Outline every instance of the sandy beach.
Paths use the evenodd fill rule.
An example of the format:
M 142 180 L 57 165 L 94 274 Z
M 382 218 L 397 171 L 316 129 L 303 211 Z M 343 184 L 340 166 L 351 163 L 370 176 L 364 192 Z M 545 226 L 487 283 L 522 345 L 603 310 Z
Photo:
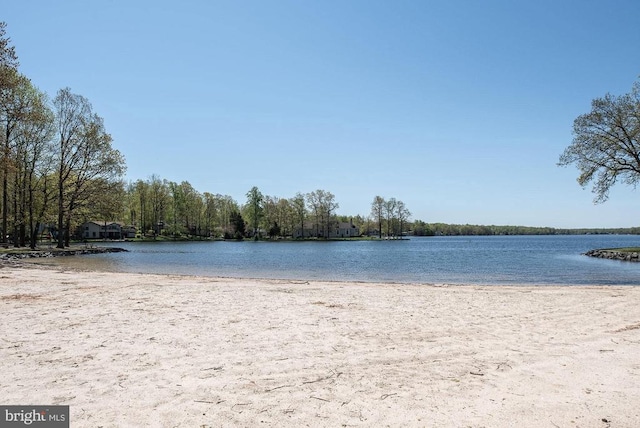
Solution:
M 66 271 L 54 268 L 7 266 L 0 268 L 0 404 L 69 404 L 72 427 L 126 427 L 322 426 L 526 427 L 640 427 L 640 288 L 612 286 L 448 286 L 258 280 Z

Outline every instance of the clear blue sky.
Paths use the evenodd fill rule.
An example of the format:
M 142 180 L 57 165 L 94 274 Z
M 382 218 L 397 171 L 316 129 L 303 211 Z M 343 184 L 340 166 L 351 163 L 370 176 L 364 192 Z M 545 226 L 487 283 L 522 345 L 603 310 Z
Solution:
M 250 187 L 257 186 L 264 194 L 282 197 L 323 189 L 335 193 L 341 215 L 368 214 L 374 195 L 403 200 L 415 218 L 430 222 L 568 227 L 627 227 L 640 225 L 640 192 L 620 185 L 613 189 L 609 202 L 594 206 L 592 192 L 577 185 L 577 169 L 556 167 L 559 155 L 572 140 L 572 120 L 589 111 L 592 98 L 629 92 L 640 73 L 640 2 L 636 0 L 443 1 L 119 1 L 25 1 L 3 1 L 1 16 L 19 56 L 22 72 L 52 97 L 63 86 L 88 98 L 114 138 L 114 146 L 127 157 L 127 180 L 147 179 L 153 174 L 175 182 L 188 181 L 198 190 L 231 195 L 242 204 Z

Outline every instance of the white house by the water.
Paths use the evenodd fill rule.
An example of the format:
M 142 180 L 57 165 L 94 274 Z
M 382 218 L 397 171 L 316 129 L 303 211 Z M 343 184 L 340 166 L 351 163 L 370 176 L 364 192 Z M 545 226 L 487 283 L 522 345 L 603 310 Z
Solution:
M 330 226 L 329 231 L 329 238 L 348 238 L 360 236 L 360 229 L 351 222 L 339 222 Z M 293 234 L 293 238 L 302 238 L 323 237 L 325 232 L 324 227 L 312 222 L 304 222 L 304 227 L 302 228 L 298 227 Z
M 117 222 L 107 222 L 87 221 L 81 227 L 81 235 L 83 239 L 118 239 L 135 238 L 136 234 L 136 228 L 133 226 L 125 226 L 124 224 Z

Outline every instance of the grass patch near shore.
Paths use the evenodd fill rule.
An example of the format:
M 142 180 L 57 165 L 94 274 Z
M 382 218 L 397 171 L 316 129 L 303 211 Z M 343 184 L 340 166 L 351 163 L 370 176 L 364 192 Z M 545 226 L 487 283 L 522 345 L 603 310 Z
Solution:
M 603 251 L 621 252 L 623 253 L 630 252 L 628 253 L 636 252 L 640 252 L 640 247 L 626 247 L 624 248 L 620 248 L 604 249 Z

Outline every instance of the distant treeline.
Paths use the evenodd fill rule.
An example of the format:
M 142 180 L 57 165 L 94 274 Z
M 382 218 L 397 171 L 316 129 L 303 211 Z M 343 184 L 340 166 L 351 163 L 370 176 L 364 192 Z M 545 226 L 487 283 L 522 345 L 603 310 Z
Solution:
M 512 226 L 478 225 L 471 225 L 467 224 L 463 225 L 439 223 L 427 223 L 417 220 L 413 224 L 412 233 L 416 236 L 457 236 L 480 235 L 484 236 L 497 235 L 573 235 L 596 234 L 640 234 L 640 227 L 624 228 L 591 228 L 569 229 L 546 227 Z

